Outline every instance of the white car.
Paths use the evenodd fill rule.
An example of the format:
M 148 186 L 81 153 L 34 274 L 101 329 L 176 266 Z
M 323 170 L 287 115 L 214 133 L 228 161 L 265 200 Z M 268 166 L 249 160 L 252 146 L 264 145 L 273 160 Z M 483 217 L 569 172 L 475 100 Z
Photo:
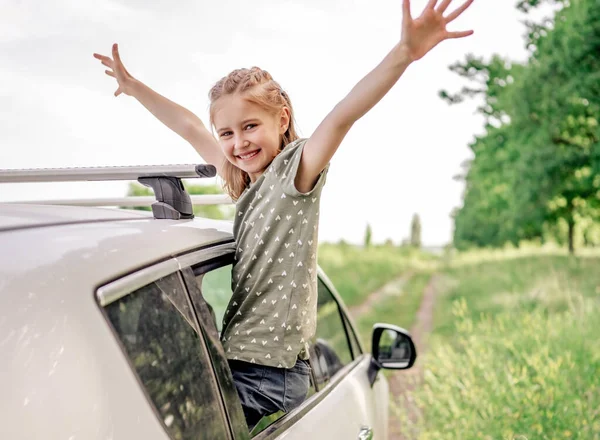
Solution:
M 344 304 L 325 274 L 319 270 L 317 333 L 311 345 L 311 389 L 305 402 L 291 413 L 271 415 L 249 433 L 218 335 L 222 316 L 231 294 L 230 277 L 235 249 L 231 223 L 193 217 L 190 200 L 179 179 L 195 174 L 177 167 L 140 167 L 133 169 L 107 169 L 0 171 L 0 182 L 17 182 L 135 178 L 154 188 L 157 199 L 153 212 L 46 204 L 0 204 L 0 388 L 3 392 L 0 401 L 0 439 L 94 440 L 243 439 L 387 439 L 388 385 L 379 368 L 410 369 L 417 356 L 410 335 L 396 326 L 380 324 L 373 329 L 373 353 L 365 353 Z M 210 175 L 215 169 L 199 166 L 198 172 Z

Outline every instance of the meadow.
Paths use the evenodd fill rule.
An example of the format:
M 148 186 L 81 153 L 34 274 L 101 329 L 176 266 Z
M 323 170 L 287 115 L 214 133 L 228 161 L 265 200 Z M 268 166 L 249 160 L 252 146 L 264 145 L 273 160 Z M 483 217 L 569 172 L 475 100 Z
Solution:
M 368 342 L 372 323 L 378 321 L 396 323 L 406 328 L 411 328 L 425 286 L 434 272 L 438 277 L 433 333 L 429 335 L 428 352 L 421 355 L 416 365 L 421 374 L 409 376 L 418 381 L 410 396 L 394 402 L 392 416 L 401 418 L 406 439 L 484 439 L 488 440 L 575 439 L 600 439 L 600 258 L 595 250 L 578 256 L 568 256 L 563 250 L 534 248 L 460 253 L 441 259 L 422 255 L 416 251 L 376 249 L 364 250 L 365 256 L 358 249 L 339 251 L 334 272 L 327 271 L 343 297 L 356 304 L 365 299 L 364 293 L 403 275 L 408 277 L 398 295 L 387 296 L 356 319 L 364 341 Z M 334 254 L 335 246 L 330 245 L 326 252 Z M 353 268 L 347 276 L 344 269 Z

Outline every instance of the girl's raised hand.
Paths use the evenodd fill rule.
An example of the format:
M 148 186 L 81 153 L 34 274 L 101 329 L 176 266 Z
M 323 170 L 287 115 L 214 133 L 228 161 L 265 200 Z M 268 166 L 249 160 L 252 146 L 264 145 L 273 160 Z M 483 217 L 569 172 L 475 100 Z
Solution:
M 456 32 L 451 32 L 446 29 L 447 25 L 458 17 L 472 4 L 474 0 L 467 0 L 460 6 L 447 15 L 444 15 L 453 0 L 430 0 L 421 15 L 415 19 L 412 18 L 410 12 L 410 0 L 403 0 L 403 16 L 401 44 L 406 50 L 412 60 L 417 60 L 421 58 L 442 41 L 449 39 L 462 38 L 473 34 L 472 30 Z
M 112 52 L 113 58 L 108 57 L 100 54 L 94 53 L 93 55 L 96 59 L 100 60 L 102 64 L 112 70 L 105 70 L 106 74 L 116 79 L 118 84 L 118 88 L 114 93 L 115 97 L 123 93 L 130 96 L 130 88 L 134 80 L 134 79 L 124 66 L 120 58 L 118 50 L 118 46 L 115 42 L 112 47 Z

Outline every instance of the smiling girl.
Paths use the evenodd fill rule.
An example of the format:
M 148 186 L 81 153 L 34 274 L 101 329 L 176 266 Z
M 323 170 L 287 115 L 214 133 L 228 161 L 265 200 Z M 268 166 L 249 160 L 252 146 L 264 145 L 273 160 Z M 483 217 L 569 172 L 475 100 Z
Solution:
M 309 138 L 299 139 L 295 129 L 292 104 L 287 94 L 268 72 L 256 67 L 236 70 L 220 80 L 210 91 L 210 125 L 217 139 L 194 114 L 155 92 L 129 74 L 120 58 L 117 45 L 113 45 L 112 57 L 94 54 L 109 70 L 105 72 L 119 82 L 115 97 L 122 93 L 134 97 L 162 122 L 189 142 L 207 163 L 215 165 L 227 191 L 236 203 L 234 230 L 237 250 L 232 272 L 232 296 L 223 320 L 222 341 L 250 430 L 264 416 L 280 411 L 288 412 L 302 403 L 309 387 L 308 343 L 315 334 L 317 296 L 316 273 L 319 202 L 329 162 L 353 124 L 382 99 L 409 66 L 444 40 L 469 36 L 473 31 L 451 32 L 445 27 L 462 14 L 474 1 L 468 0 L 451 12 L 446 13 L 453 0 L 430 0 L 419 18 L 411 18 L 409 0 L 403 0 L 402 38 L 381 62 L 356 85 L 345 98 L 334 107 Z

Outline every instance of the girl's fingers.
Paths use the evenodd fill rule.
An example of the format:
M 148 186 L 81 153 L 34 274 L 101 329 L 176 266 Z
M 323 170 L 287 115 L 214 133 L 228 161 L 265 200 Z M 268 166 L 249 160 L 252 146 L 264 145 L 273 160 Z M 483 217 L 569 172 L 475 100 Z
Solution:
M 458 8 L 446 17 L 446 22 L 449 23 L 454 20 L 458 17 L 472 4 L 474 0 L 468 0 L 464 3 Z
M 475 32 L 472 30 L 468 30 L 470 31 L 451 32 L 448 33 L 447 36 L 448 39 L 452 39 L 461 38 L 472 35 Z
M 426 5 L 425 10 L 430 9 L 434 9 L 435 6 L 437 2 L 437 0 L 429 0 L 428 4 Z
M 105 74 L 114 78 L 116 78 L 116 77 L 113 71 L 107 70 L 105 70 Z
M 118 44 L 114 43 L 116 44 L 113 44 L 112 52 L 113 54 L 113 58 L 117 63 L 122 64 L 119 53 L 118 48 Z
M 442 2 L 436 10 L 438 12 L 443 14 L 446 10 L 450 4 L 452 0 L 443 0 Z
M 95 53 L 93 54 L 96 59 L 100 60 L 103 65 L 112 69 L 113 67 L 113 62 L 111 58 L 98 54 Z
M 410 7 L 410 0 L 403 0 L 402 10 L 403 16 L 403 24 L 405 24 L 405 25 L 409 23 L 412 17 L 411 18 Z
M 94 58 L 101 60 L 105 60 L 110 58 L 109 57 L 96 53 L 93 54 Z
M 114 93 L 115 98 L 116 97 L 119 96 L 122 92 L 120 86 Z

